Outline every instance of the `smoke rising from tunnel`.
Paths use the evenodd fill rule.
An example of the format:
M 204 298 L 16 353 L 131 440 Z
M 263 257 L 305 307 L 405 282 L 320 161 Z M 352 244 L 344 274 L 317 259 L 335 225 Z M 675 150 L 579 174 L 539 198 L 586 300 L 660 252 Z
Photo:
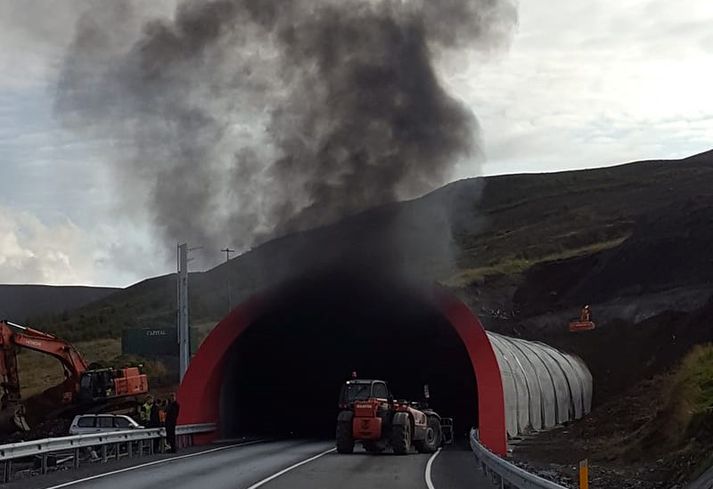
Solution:
M 148 206 L 157 229 L 170 241 L 186 241 L 218 250 L 227 243 L 244 248 L 274 237 L 322 225 L 375 206 L 423 194 L 447 182 L 456 162 L 478 159 L 478 121 L 471 111 L 445 91 L 434 68 L 434 57 L 443 50 L 492 49 L 507 43 L 517 18 L 512 0 L 446 0 L 442 1 L 376 0 L 217 0 L 181 2 L 170 19 L 147 19 L 138 3 L 118 2 L 95 4 L 82 15 L 64 63 L 56 98 L 56 112 L 65 124 L 81 133 L 112 140 L 115 150 L 109 157 L 127 207 L 140 211 Z

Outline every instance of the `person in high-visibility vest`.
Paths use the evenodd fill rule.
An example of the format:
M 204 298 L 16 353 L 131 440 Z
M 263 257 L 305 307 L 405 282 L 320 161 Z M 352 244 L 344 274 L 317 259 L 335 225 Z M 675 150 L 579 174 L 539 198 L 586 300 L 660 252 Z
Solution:
M 139 415 L 142 425 L 147 428 L 150 423 L 151 416 L 154 400 L 152 396 L 148 395 L 146 398 L 144 403 L 140 406 Z

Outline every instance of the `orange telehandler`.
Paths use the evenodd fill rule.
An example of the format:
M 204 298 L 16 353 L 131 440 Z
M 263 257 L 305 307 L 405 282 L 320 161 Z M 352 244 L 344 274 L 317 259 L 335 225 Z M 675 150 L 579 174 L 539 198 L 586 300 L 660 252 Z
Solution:
M 8 321 L 0 321 L 0 385 L 2 393 L 0 409 L 0 432 L 28 431 L 29 427 L 25 417 L 25 408 L 22 402 L 17 357 L 17 348 L 24 348 L 53 356 L 61 362 L 64 372 L 65 380 L 60 384 L 62 393 L 59 407 L 108 405 L 112 400 L 141 395 L 148 392 L 148 378 L 135 367 L 120 369 L 107 368 L 90 369 L 85 360 L 76 348 L 70 343 L 55 336 L 29 327 L 25 327 Z
M 412 446 L 420 453 L 433 453 L 444 444 L 453 443 L 453 418 L 443 418 L 428 407 L 427 403 L 410 403 L 404 400 L 394 401 L 386 382 L 379 380 L 354 378 L 344 384 L 340 393 L 339 408 L 336 430 L 336 451 L 341 454 L 353 453 L 355 442 L 360 442 L 366 451 L 372 453 L 380 453 L 390 446 L 395 454 L 410 454 Z M 428 386 L 424 386 L 425 399 L 429 399 Z

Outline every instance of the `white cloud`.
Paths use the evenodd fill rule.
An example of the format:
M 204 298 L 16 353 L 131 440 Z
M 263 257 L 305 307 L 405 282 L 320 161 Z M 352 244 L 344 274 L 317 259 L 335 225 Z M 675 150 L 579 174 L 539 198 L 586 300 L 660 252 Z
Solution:
M 75 284 L 92 283 L 95 278 L 94 261 L 92 246 L 93 242 L 86 237 L 85 233 L 68 220 L 52 225 L 46 225 L 35 216 L 29 213 L 0 206 L 0 282 L 63 284 Z
M 630 0 L 591 2 L 564 0 L 520 2 L 520 29 L 509 52 L 492 61 L 473 56 L 469 63 L 463 63 L 462 57 L 443 60 L 442 70 L 448 83 L 479 116 L 483 129 L 488 173 L 539 171 L 597 166 L 649 158 L 678 158 L 710 149 L 713 141 L 713 98 L 709 95 L 713 80 L 713 57 L 710 28 L 713 23 L 713 3 L 706 0 L 684 0 L 680 2 Z M 465 167 L 459 176 L 468 175 Z
M 66 218 L 50 223 L 44 222 L 30 212 L 0 206 L 0 283 L 36 283 L 60 285 L 92 285 L 125 286 L 144 277 L 172 272 L 168 259 L 173 251 L 173 244 L 161 247 L 152 242 L 145 232 L 120 219 L 112 222 L 98 225 L 89 232 Z

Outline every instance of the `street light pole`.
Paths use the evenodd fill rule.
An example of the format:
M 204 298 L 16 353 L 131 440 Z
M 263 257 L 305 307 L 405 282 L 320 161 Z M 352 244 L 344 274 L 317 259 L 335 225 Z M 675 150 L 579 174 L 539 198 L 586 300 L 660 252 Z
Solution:
M 190 317 L 189 310 L 189 304 L 188 283 L 189 275 L 188 264 L 192 259 L 188 257 L 190 252 L 201 249 L 202 247 L 189 248 L 187 243 L 177 243 L 177 318 L 176 316 L 177 337 L 179 349 L 179 377 L 181 381 L 187 370 L 191 357 Z
M 228 314 L 232 309 L 231 287 L 230 280 L 230 271 L 228 265 L 227 265 L 230 259 L 230 254 L 235 252 L 235 250 L 228 247 L 220 251 L 226 253 L 226 280 L 228 299 Z

